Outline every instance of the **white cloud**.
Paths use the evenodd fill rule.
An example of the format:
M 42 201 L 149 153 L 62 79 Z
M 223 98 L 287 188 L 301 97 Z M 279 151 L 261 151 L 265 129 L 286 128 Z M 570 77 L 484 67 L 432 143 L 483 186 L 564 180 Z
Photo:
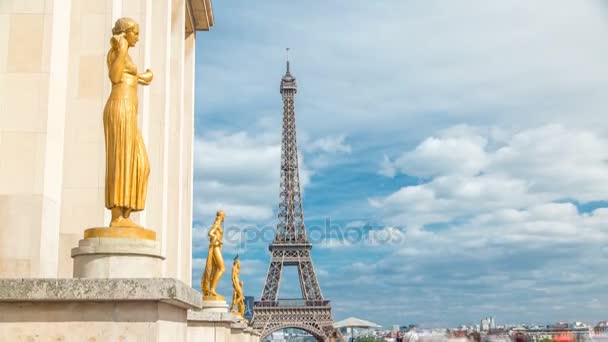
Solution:
M 575 198 L 584 201 L 588 201 L 608 199 L 608 153 L 608 139 L 589 130 L 566 128 L 559 125 L 548 125 L 535 129 L 526 130 L 514 135 L 506 146 L 502 147 L 492 155 L 493 161 L 487 171 L 492 172 L 504 172 L 519 178 L 528 180 L 531 184 L 531 191 L 552 193 L 556 196 Z
M 330 135 L 314 139 L 306 134 L 302 134 L 301 144 L 303 153 L 304 151 L 307 157 L 306 161 L 310 169 L 305 171 L 310 176 L 315 172 L 336 164 L 343 157 L 351 153 L 352 148 L 350 144 L 346 143 L 346 135 Z
M 483 307 L 484 298 L 497 304 L 492 314 L 501 315 L 504 320 L 567 317 L 580 320 L 594 315 L 581 308 L 579 301 L 563 299 L 575 293 L 578 298 L 597 298 L 600 288 L 608 283 L 608 279 L 601 270 L 608 257 L 604 247 L 608 241 L 608 208 L 599 208 L 589 212 L 578 210 L 576 205 L 563 200 L 584 202 L 608 200 L 608 140 L 589 129 L 568 129 L 559 125 L 546 125 L 516 132 L 468 127 L 444 130 L 435 134 L 433 144 L 439 147 L 426 154 L 428 140 L 396 157 L 392 164 L 397 172 L 405 173 L 413 169 L 404 162 L 428 162 L 429 166 L 416 168 L 427 180 L 423 184 L 406 186 L 387 196 L 370 199 L 370 203 L 380 210 L 387 227 L 376 233 L 399 238 L 400 244 L 377 244 L 375 249 L 388 251 L 386 256 L 367 268 L 366 276 L 376 277 L 376 281 L 392 285 L 383 290 L 388 295 L 397 288 L 404 289 L 404 296 L 411 298 L 417 286 L 426 288 L 434 294 L 444 293 L 437 302 L 442 306 L 438 314 L 427 313 L 430 322 L 444 316 L 461 317 L 455 310 L 462 301 L 466 301 L 469 315 Z M 548 307 L 559 301 L 560 306 L 551 310 L 529 311 L 523 316 L 516 316 L 517 306 L 538 305 Z M 413 298 L 407 305 L 415 305 L 420 297 L 420 305 L 434 306 L 430 293 Z M 479 146 L 463 153 L 457 148 L 442 148 L 458 141 L 464 147 Z M 527 294 L 533 296 L 535 304 L 525 299 Z M 457 290 L 458 296 L 450 295 L 449 289 Z M 353 278 L 360 274 L 354 268 Z M 407 278 L 398 276 L 407 273 Z
M 265 276 L 268 268 L 268 263 L 260 260 L 252 259 L 243 259 L 240 261 L 241 265 L 241 274 L 246 275 L 256 275 Z
M 413 150 L 400 156 L 394 163 L 402 172 L 413 176 L 428 177 L 449 173 L 454 174 L 474 175 L 484 168 L 487 162 L 486 157 L 485 148 L 487 144 L 487 140 L 479 136 L 469 136 L 455 137 L 449 136 L 444 138 L 430 137 L 426 139 Z
M 241 222 L 249 220 L 269 220 L 272 216 L 272 209 L 277 199 L 280 159 L 280 144 L 263 135 L 257 136 L 251 136 L 244 132 L 231 133 L 221 132 L 211 132 L 203 137 L 197 137 L 195 143 L 195 200 L 193 209 L 195 219 L 211 224 L 217 210 L 222 208 L 226 213 L 226 220 L 228 224 Z
M 198 275 L 197 279 L 200 279 L 200 276 L 204 270 L 205 266 L 206 260 L 205 258 L 194 258 L 192 259 L 192 263 L 193 273 L 199 274 Z
M 212 131 L 202 137 L 197 137 L 195 143 L 195 201 L 193 207 L 195 220 L 211 221 L 219 208 L 226 212 L 226 223 L 235 224 L 267 221 L 273 218 L 273 211 L 278 201 L 281 149 L 280 142 L 274 138 L 263 133 L 254 136 L 242 131 L 235 133 L 229 133 L 221 131 Z M 345 143 L 345 136 L 328 136 L 304 142 L 307 158 L 299 153 L 299 168 L 300 184 L 303 194 L 310 182 L 315 170 L 326 167 L 335 161 L 336 155 L 350 152 L 350 145 Z M 308 156 L 312 167 L 308 167 Z
M 304 147 L 307 152 L 312 152 L 337 153 L 351 153 L 351 146 L 345 142 L 346 136 L 344 135 L 340 135 L 338 136 L 329 136 L 318 139 L 304 144 Z
M 386 197 L 370 199 L 370 204 L 385 211 L 389 224 L 418 226 L 433 223 L 449 222 L 455 219 L 465 219 L 485 212 L 503 209 L 517 209 L 563 199 L 587 201 L 608 199 L 608 140 L 589 131 L 565 128 L 558 125 L 549 125 L 514 133 L 502 142 L 492 141 L 493 149 L 487 147 L 492 136 L 483 137 L 478 135 L 453 137 L 444 132 L 441 138 L 426 139 L 412 151 L 408 151 L 396 158 L 395 166 L 400 172 L 434 178 L 423 184 L 404 187 Z M 436 148 L 429 148 L 429 140 L 431 145 Z
M 444 229 L 432 230 L 413 227 L 398 229 L 387 227 L 380 234 L 400 237 L 400 244 L 381 244 L 374 246 L 374 254 L 348 263 L 344 271 L 349 275 L 348 280 L 334 279 L 329 283 L 332 289 L 350 284 L 352 294 L 365 293 L 372 285 L 382 309 L 393 308 L 392 318 L 368 310 L 368 314 L 385 319 L 406 319 L 435 326 L 447 324 L 439 322 L 447 320 L 456 324 L 463 324 L 490 312 L 506 323 L 550 321 L 560 319 L 593 321 L 601 317 L 601 311 L 587 311 L 580 303 L 600 297 L 601 302 L 608 300 L 603 290 L 608 284 L 608 278 L 603 271 L 608 255 L 602 248 L 608 241 L 608 209 L 602 208 L 587 214 L 578 213 L 574 205 L 567 203 L 546 203 L 519 210 L 507 209 L 488 212 L 462 223 L 454 223 Z M 364 305 L 364 300 L 338 292 L 332 299 L 339 305 L 353 306 Z M 425 307 L 424 312 L 414 312 L 403 317 L 402 307 Z M 558 303 L 562 308 L 558 310 L 546 310 L 546 307 Z M 386 251 L 380 259 L 373 257 L 377 251 Z M 360 284 L 352 280 L 361 280 L 369 283 Z
M 401 229 L 393 227 L 384 227 L 383 229 L 377 230 L 373 230 L 369 232 L 367 241 L 369 245 L 376 246 L 383 246 L 385 247 L 394 244 L 401 244 L 407 236 Z
M 367 225 L 368 223 L 367 221 L 357 220 L 353 221 L 351 221 L 346 224 L 345 227 L 346 228 L 361 228 Z
M 449 222 L 458 218 L 466 218 L 479 212 L 513 206 L 517 208 L 533 203 L 543 198 L 542 195 L 530 194 L 524 181 L 509 178 L 502 175 L 487 175 L 475 177 L 465 177 L 456 175 L 440 176 L 425 184 L 405 187 L 383 198 L 370 199 L 371 205 L 381 210 L 386 223 L 401 226 L 419 226 L 434 223 Z
M 440 125 L 450 125 L 465 121 L 519 128 L 553 121 L 580 127 L 589 124 L 607 127 L 601 118 L 608 103 L 605 90 L 608 86 L 608 46 L 600 43 L 608 33 L 606 10 L 599 1 L 575 2 L 564 0 L 472 1 L 447 2 L 436 0 L 414 3 L 394 0 L 370 8 L 351 3 L 323 4 L 323 15 L 306 4 L 294 5 L 271 1 L 255 8 L 274 15 L 261 21 L 248 6 L 227 5 L 230 14 L 239 18 L 239 24 L 246 28 L 237 35 L 210 37 L 205 47 L 213 46 L 214 54 L 205 54 L 204 61 L 197 70 L 203 80 L 208 79 L 200 89 L 201 106 L 215 115 L 224 116 L 227 108 L 247 108 L 239 118 L 246 122 L 259 120 L 250 113 L 281 113 L 281 104 L 276 85 L 284 67 L 283 47 L 288 41 L 292 49 L 292 71 L 300 82 L 297 102 L 298 126 L 305 131 L 346 132 L 353 138 L 355 133 L 380 133 L 383 139 L 426 137 Z M 376 24 L 363 27 L 359 23 L 371 19 Z M 280 19 L 287 16 L 293 17 L 287 25 Z M 562 24 L 576 19 L 576 27 Z M 312 24 L 315 30 L 303 29 Z
M 209 241 L 207 234 L 209 228 L 200 226 L 195 224 L 192 230 L 192 237 L 193 255 L 201 255 L 201 253 L 205 253 L 208 249 Z
M 397 169 L 395 165 L 390 159 L 387 155 L 384 155 L 379 168 L 378 174 L 382 175 L 386 177 L 394 177 L 397 173 Z
M 341 238 L 324 238 L 316 244 L 316 247 L 318 247 L 322 249 L 335 249 L 358 246 L 357 245 L 348 240 Z

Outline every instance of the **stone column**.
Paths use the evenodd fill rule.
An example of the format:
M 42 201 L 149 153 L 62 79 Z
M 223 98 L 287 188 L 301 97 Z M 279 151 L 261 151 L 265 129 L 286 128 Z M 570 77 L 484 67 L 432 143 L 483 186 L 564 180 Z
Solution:
M 183 147 L 182 152 L 182 165 L 181 186 L 182 191 L 181 196 L 181 225 L 183 229 L 181 245 L 181 255 L 179 258 L 182 267 L 180 279 L 186 283 L 191 285 L 192 275 L 192 241 L 193 187 L 194 182 L 193 177 L 194 127 L 195 122 L 194 117 L 195 81 L 195 52 L 196 48 L 195 43 L 195 34 L 192 33 L 186 36 L 184 56 L 184 110 L 182 122 L 183 129 L 182 130 Z
M 188 247 L 182 245 L 182 237 L 184 233 L 181 214 L 182 199 L 181 194 L 183 190 L 180 183 L 183 170 L 183 130 L 182 121 L 184 114 L 184 50 L 185 28 L 185 0 L 171 0 L 171 24 L 169 36 L 171 47 L 171 53 L 169 57 L 169 67 L 171 88 L 168 94 L 170 100 L 168 129 L 167 146 L 165 156 L 165 162 L 170 166 L 164 176 L 167 187 L 163 197 L 166 214 L 163 221 L 163 238 L 162 242 L 163 254 L 167 256 L 167 262 L 163 264 L 163 275 L 181 279 L 181 250 Z
M 112 25 L 112 13 L 109 0 L 92 2 L 74 1 L 68 15 L 71 28 L 68 41 L 69 47 L 69 56 L 67 61 L 70 68 L 66 76 L 68 80 L 64 129 L 64 157 L 55 162 L 63 164 L 61 203 L 61 213 L 59 225 L 59 245 L 57 250 L 59 261 L 55 276 L 63 278 L 72 276 L 72 262 L 70 251 L 83 236 L 84 229 L 94 226 L 104 226 L 105 151 L 103 126 L 102 121 L 104 104 L 110 91 L 107 69 L 105 65 L 105 56 L 109 48 L 109 36 Z M 137 55 L 137 48 L 131 53 Z
M 61 207 L 62 163 L 64 152 L 64 124 L 65 120 L 68 64 L 68 45 L 71 22 L 69 16 L 72 1 L 68 0 L 42 1 L 1 0 L 0 8 L 0 278 L 21 277 L 51 277 L 57 275 L 59 222 Z

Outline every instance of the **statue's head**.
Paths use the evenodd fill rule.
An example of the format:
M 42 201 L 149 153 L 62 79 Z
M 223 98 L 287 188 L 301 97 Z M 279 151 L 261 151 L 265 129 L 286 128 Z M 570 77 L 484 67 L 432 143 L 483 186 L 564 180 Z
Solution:
M 225 217 L 225 214 L 223 210 L 219 210 L 218 212 L 217 210 L 216 216 L 216 220 L 218 220 L 223 221 Z
M 234 259 L 233 262 L 233 266 L 240 266 L 240 263 L 238 254 L 237 254 Z
M 117 20 L 114 25 L 112 32 L 115 35 L 123 34 L 128 43 L 130 47 L 134 47 L 137 42 L 138 42 L 139 38 L 139 26 L 137 22 L 131 18 L 124 17 Z

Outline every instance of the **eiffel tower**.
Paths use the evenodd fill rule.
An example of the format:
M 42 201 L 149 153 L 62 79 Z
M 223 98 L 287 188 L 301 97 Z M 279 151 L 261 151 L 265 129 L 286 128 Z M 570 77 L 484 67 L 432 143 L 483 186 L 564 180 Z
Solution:
M 283 101 L 283 112 L 280 197 L 278 212 L 278 221 L 274 240 L 269 246 L 271 258 L 266 280 L 260 300 L 254 303 L 252 323 L 253 328 L 261 332 L 261 340 L 273 332 L 285 328 L 299 328 L 312 334 L 319 341 L 328 341 L 334 332 L 330 301 L 324 299 L 315 272 L 310 253 L 312 246 L 307 240 L 303 214 L 299 179 L 294 102 L 295 95 L 297 91 L 296 80 L 290 73 L 289 59 L 286 60 L 286 72 L 281 81 L 280 90 Z M 298 299 L 279 299 L 278 294 L 283 266 L 297 266 L 302 297 Z

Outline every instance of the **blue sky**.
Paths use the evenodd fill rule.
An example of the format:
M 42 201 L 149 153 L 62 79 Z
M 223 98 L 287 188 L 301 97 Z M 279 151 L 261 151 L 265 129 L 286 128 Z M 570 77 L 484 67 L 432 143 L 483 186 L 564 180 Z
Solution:
M 594 323 L 605 318 L 608 254 L 608 120 L 608 6 L 600 0 L 578 1 L 553 0 L 459 1 L 304 2 L 234 0 L 213 2 L 216 24 L 210 32 L 197 33 L 195 183 L 194 206 L 194 285 L 199 283 L 207 248 L 206 233 L 218 208 L 226 210 L 225 229 L 268 231 L 275 225 L 279 182 L 281 106 L 279 83 L 284 70 L 284 47 L 290 47 L 292 71 L 299 84 L 296 106 L 305 220 L 315 240 L 313 258 L 324 295 L 333 302 L 335 320 L 355 315 L 384 325 L 417 323 L 428 327 L 477 323 L 482 316 L 495 315 L 498 323 L 570 321 L 581 320 Z M 266 240 L 226 242 L 224 253 L 227 261 L 240 252 L 246 293 L 259 298 L 269 259 Z M 318 236 L 329 219 L 330 226 L 354 234 L 347 240 Z M 282 282 L 281 295 L 287 297 L 298 294 L 293 269 Z M 221 282 L 221 293 L 231 298 L 231 286 L 228 274 Z

